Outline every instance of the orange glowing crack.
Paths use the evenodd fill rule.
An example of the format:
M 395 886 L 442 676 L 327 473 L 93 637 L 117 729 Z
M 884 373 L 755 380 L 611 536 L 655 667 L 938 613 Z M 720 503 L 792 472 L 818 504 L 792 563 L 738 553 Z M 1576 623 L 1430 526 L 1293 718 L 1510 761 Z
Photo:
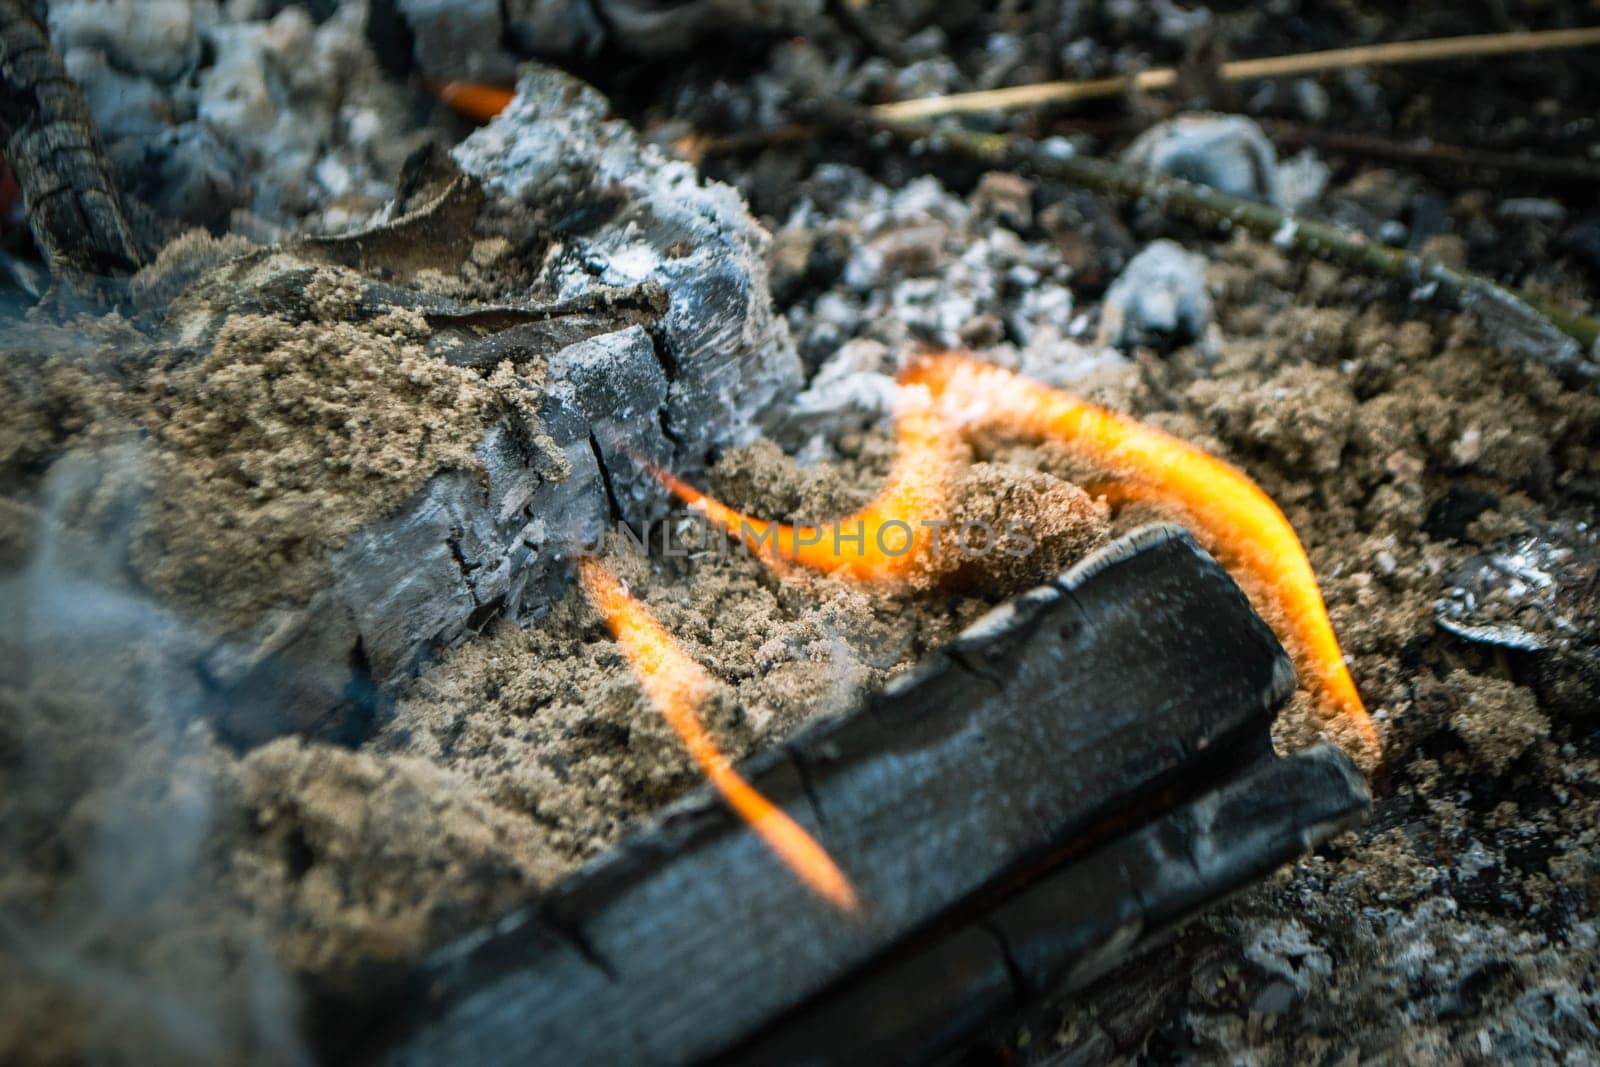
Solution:
M 820 525 L 795 526 L 758 519 L 732 509 L 663 471 L 654 472 L 685 504 L 748 545 L 770 563 L 793 562 L 867 583 L 896 582 L 927 570 L 939 532 L 937 524 L 947 513 L 950 482 L 965 453 L 941 414 L 930 405 L 925 390 L 902 389 L 896 425 L 896 451 L 889 479 L 872 501 L 854 513 Z
M 593 558 L 580 558 L 577 565 L 587 595 L 606 620 L 646 695 L 659 710 L 725 801 L 807 886 L 839 910 L 852 914 L 858 910 L 858 899 L 851 884 L 822 846 L 794 821 L 752 787 L 735 770 L 701 723 L 697 711 L 710 694 L 712 681 L 701 666 L 689 657 L 639 602 L 629 595 L 617 578 Z
M 453 81 L 444 83 L 429 83 L 429 89 L 443 102 L 457 112 L 480 123 L 487 123 L 507 107 L 514 97 L 514 91 L 507 87 L 466 82 Z
M 1357 691 L 1336 638 L 1311 565 L 1294 530 L 1277 505 L 1243 472 L 1171 435 L 994 366 L 948 353 L 923 358 L 909 368 L 902 380 L 926 387 L 948 418 L 957 419 L 965 432 L 987 425 L 1064 444 L 1130 484 L 1127 492 L 1142 497 L 1148 495 L 1182 507 L 1211 538 L 1217 551 L 1260 583 L 1281 607 L 1291 649 L 1329 707 L 1353 726 L 1366 755 L 1376 761 L 1381 751 L 1374 726 Z

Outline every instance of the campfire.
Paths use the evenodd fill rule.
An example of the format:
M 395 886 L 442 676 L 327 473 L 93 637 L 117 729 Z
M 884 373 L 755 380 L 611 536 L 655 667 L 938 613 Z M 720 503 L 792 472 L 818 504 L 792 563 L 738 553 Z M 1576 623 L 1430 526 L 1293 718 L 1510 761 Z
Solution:
M 359 0 L 275 1 L 0 0 L 1 578 L 13 615 L 0 626 L 0 990 L 0 1058 L 35 1063 L 150 1056 L 180 1062 L 1068 1062 L 1490 1057 L 1593 1047 L 1596 602 L 1600 330 L 1582 286 L 1596 268 L 1581 117 L 1597 92 L 1581 60 L 1600 32 L 1517 7 L 1490 28 L 1435 13 L 1253 16 L 1169 4 L 1002 8 Z

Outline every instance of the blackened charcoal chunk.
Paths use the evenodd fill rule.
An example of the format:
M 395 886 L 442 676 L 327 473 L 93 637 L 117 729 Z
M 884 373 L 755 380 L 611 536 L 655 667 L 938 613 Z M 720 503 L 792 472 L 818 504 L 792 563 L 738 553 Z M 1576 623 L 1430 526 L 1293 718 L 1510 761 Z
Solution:
M 649 522 L 663 513 L 672 499 L 646 465 L 666 466 L 672 462 L 672 444 L 665 436 L 659 419 L 667 400 L 668 381 L 655 353 L 652 339 L 642 327 L 633 327 L 568 346 L 550 360 L 548 375 L 551 393 L 569 402 L 589 423 L 591 439 L 618 517 L 633 524 Z
M 1431 505 L 1423 524 L 1423 531 L 1434 540 L 1465 540 L 1470 524 L 1486 511 L 1496 506 L 1499 501 L 1493 494 L 1458 486 L 1449 489 Z
M 550 469 L 550 460 L 507 420 L 489 427 L 476 452 L 482 471 L 447 470 L 436 475 L 397 512 L 362 529 L 332 560 L 333 582 L 304 606 L 270 612 L 247 634 L 218 648 L 202 668 L 213 687 L 238 696 L 220 727 L 226 739 L 245 748 L 289 731 L 354 743 L 360 722 L 433 654 L 495 618 L 543 615 L 561 594 L 570 578 L 569 556 L 580 546 L 597 543 L 606 527 L 606 493 L 585 420 L 564 400 L 552 395 L 541 408 L 540 419 L 567 467 L 564 478 Z
M 1193 914 L 1351 824 L 1370 803 L 1361 775 L 1343 754 L 1324 745 L 1282 761 L 1270 749 L 1270 720 L 1295 686 L 1288 658 L 1226 573 L 1179 527 L 1140 529 L 969 626 L 953 643 L 843 715 L 821 720 L 741 765 L 748 782 L 816 838 L 846 874 L 863 907 L 847 921 L 784 867 L 707 786 L 663 811 L 657 822 L 500 921 L 440 951 L 372 1012 L 395 1022 L 362 1057 L 400 1064 L 653 1061 L 741 1063 L 936 1062 L 1026 999 L 1084 982 Z
M 800 364 L 786 326 L 773 309 L 764 257 L 769 239 L 733 188 L 699 180 L 689 165 L 667 159 L 623 122 L 606 119 L 608 103 L 592 88 L 553 68 L 536 66 L 525 72 L 512 106 L 454 150 L 462 169 L 482 180 L 491 196 L 507 197 L 554 218 L 594 217 L 599 223 L 570 230 L 548 278 L 561 299 L 607 287 L 654 280 L 668 292 L 671 307 L 655 331 L 668 377 L 665 431 L 677 444 L 680 469 L 693 474 L 713 449 L 749 439 L 800 384 Z

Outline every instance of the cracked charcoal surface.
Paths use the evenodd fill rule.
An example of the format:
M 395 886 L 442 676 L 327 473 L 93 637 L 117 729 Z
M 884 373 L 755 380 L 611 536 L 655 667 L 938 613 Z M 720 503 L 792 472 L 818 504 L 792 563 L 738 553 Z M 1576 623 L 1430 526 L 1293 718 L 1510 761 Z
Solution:
M 539 618 L 563 592 L 574 547 L 598 542 L 615 519 L 645 525 L 662 516 L 668 500 L 640 464 L 652 463 L 694 474 L 711 448 L 739 440 L 798 370 L 784 327 L 772 314 L 759 255 L 764 238 L 730 190 L 699 186 L 688 171 L 648 153 L 619 125 L 602 128 L 598 96 L 564 128 L 597 137 L 588 166 L 568 149 L 567 170 L 540 176 L 520 164 L 531 147 L 480 136 L 462 154 L 476 168 L 516 172 L 514 188 L 490 180 L 490 228 L 510 193 L 587 218 L 584 242 L 569 237 L 565 255 L 538 263 L 530 287 L 546 302 L 601 295 L 613 284 L 665 283 L 667 316 L 648 331 L 637 327 L 570 345 L 534 365 L 476 370 L 445 365 L 427 351 L 451 340 L 427 316 L 462 318 L 460 302 L 314 263 L 316 249 L 261 250 L 186 237 L 135 285 L 179 349 L 145 356 L 165 365 L 141 379 L 130 409 L 147 397 L 155 406 L 132 420 L 153 430 L 149 500 L 138 503 L 132 560 L 139 579 L 165 600 L 204 617 L 224 638 L 196 669 L 238 698 L 218 726 L 233 744 L 251 745 L 286 731 L 354 740 L 397 687 L 437 653 L 495 617 Z M 455 274 L 429 269 L 408 281 L 468 294 L 492 266 L 515 272 L 504 238 L 488 237 Z M 624 171 L 637 184 L 619 218 L 591 214 Z M 562 93 L 572 84 L 547 71 L 530 92 Z M 527 300 L 501 287 L 497 302 Z
M 454 152 L 463 169 L 483 180 L 490 191 L 557 219 L 564 241 L 553 262 L 544 265 L 558 298 L 590 292 L 598 285 L 620 286 L 652 279 L 666 287 L 673 303 L 659 330 L 670 378 L 664 425 L 690 467 L 730 432 L 747 434 L 799 385 L 800 368 L 784 322 L 772 313 L 764 255 L 767 239 L 735 191 L 717 183 L 699 183 L 688 165 L 669 161 L 625 124 L 607 118 L 607 103 L 596 91 L 553 68 L 538 67 L 525 74 L 512 105 L 492 123 L 465 140 Z

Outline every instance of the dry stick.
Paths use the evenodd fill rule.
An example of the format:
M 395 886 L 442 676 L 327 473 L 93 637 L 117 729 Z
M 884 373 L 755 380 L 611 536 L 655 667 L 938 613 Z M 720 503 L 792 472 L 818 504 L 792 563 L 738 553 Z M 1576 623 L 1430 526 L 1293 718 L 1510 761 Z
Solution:
M 1477 35 L 1406 42 L 1399 42 L 1224 63 L 1216 73 L 1222 82 L 1231 82 L 1306 74 L 1361 67 L 1419 63 L 1600 45 L 1600 26 L 1565 30 Z M 1170 88 L 1178 82 L 1178 72 L 1172 68 L 1157 68 L 1129 76 L 1077 81 L 1059 81 L 904 101 L 876 106 L 872 113 L 884 121 L 902 121 L 954 114 L 1007 110 L 1119 96 L 1129 90 L 1150 91 Z
M 1600 320 L 1556 306 L 1530 294 L 1508 290 L 1485 278 L 1368 239 L 1332 225 L 1298 217 L 1271 206 L 1141 168 L 1084 155 L 1050 152 L 1023 138 L 931 127 L 924 123 L 887 121 L 875 112 L 824 106 L 818 110 L 835 124 L 889 133 L 908 144 L 922 144 L 1000 169 L 1021 168 L 1042 177 L 1079 186 L 1127 201 L 1148 201 L 1168 215 L 1227 232 L 1237 228 L 1357 272 L 1410 282 L 1417 290 L 1457 308 L 1476 313 L 1494 338 L 1567 373 L 1591 379 L 1600 377 Z
M 1476 35 L 1374 45 L 1231 62 L 1221 65 L 1216 75 L 1225 83 L 1368 66 L 1397 65 L 1600 45 L 1600 26 L 1567 30 Z M 894 102 L 870 107 L 872 116 L 886 122 L 921 120 L 947 115 L 1017 109 L 1119 96 L 1130 90 L 1153 91 L 1175 86 L 1179 75 L 1175 68 L 1158 68 L 1131 75 L 1079 81 L 1059 81 Z M 706 157 L 806 139 L 815 133 L 813 126 L 793 124 L 721 137 L 690 137 L 678 147 L 683 157 L 695 163 Z

